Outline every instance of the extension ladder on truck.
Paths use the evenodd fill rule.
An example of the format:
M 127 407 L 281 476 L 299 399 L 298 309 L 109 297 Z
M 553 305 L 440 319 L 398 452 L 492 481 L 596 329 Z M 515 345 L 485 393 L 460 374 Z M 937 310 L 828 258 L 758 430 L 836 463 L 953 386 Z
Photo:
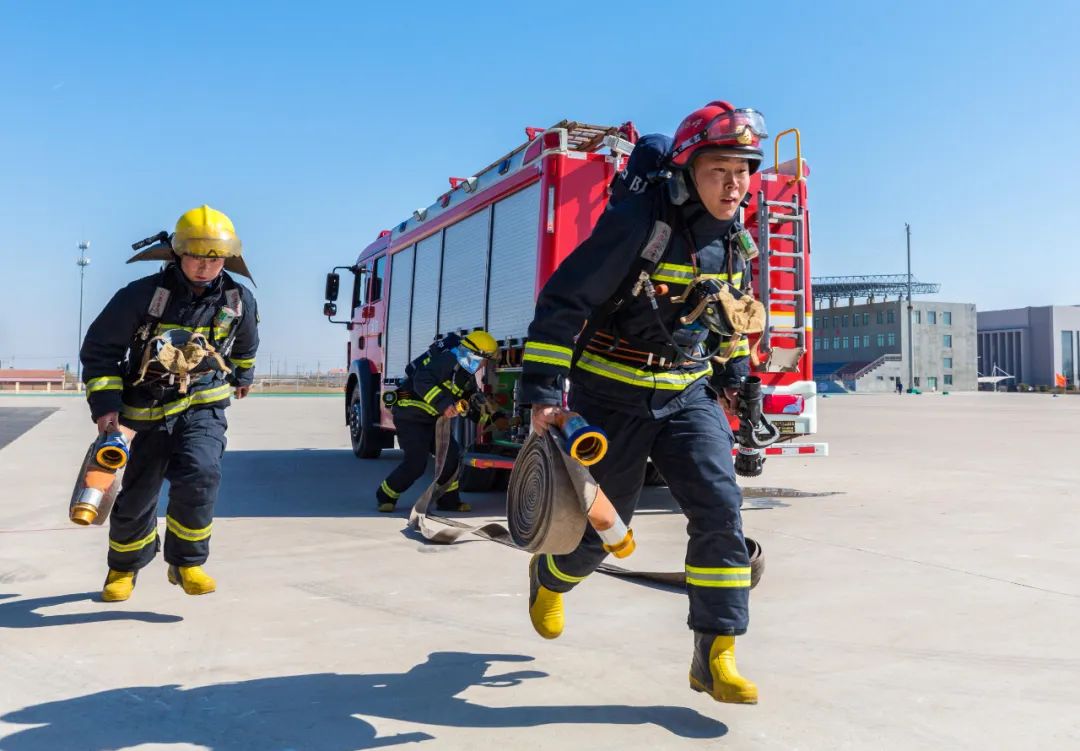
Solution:
M 755 370 L 766 387 L 765 412 L 780 430 L 785 442 L 816 432 L 816 386 L 812 374 L 811 330 L 812 324 L 809 258 L 809 214 L 807 210 L 805 180 L 809 170 L 802 158 L 800 135 L 796 128 L 779 133 L 774 143 L 774 168 L 762 172 L 755 203 L 755 214 L 748 220 L 756 234 L 759 250 L 757 274 L 758 295 L 766 311 L 766 324 L 757 347 L 764 360 Z M 764 455 L 827 456 L 827 443 L 797 444 L 784 442 L 765 451 Z M 782 137 L 794 133 L 796 144 L 796 158 L 779 164 L 779 145 Z

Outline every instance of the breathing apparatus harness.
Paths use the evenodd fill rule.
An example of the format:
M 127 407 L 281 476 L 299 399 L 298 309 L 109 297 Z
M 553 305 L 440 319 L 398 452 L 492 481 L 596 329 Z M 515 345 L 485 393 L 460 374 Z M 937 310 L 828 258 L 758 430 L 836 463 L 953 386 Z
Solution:
M 226 375 L 232 372 L 225 361 L 232 349 L 243 313 L 241 290 L 227 278 L 223 279 L 225 300 L 212 319 L 211 338 L 200 332 L 177 328 L 156 333 L 157 326 L 164 314 L 173 293 L 166 283 L 167 268 L 159 273 L 157 285 L 141 324 L 134 334 L 129 359 L 130 374 L 135 378 L 131 385 L 147 384 L 155 388 L 157 398 L 163 398 L 166 390 L 176 387 L 181 395 L 187 394 L 190 386 L 208 375 L 219 373 Z M 159 235 L 140 242 L 165 241 Z M 212 343 L 212 339 L 221 342 L 216 346 Z
M 749 263 L 758 253 L 751 234 L 739 225 L 725 237 L 728 280 L 733 274 L 733 254 L 738 252 L 746 266 L 743 288 L 710 276 L 696 275 L 688 284 L 684 293 L 669 300 L 684 307 L 678 321 L 690 329 L 706 330 L 718 337 L 715 345 L 705 354 L 694 354 L 701 345 L 695 345 L 689 350 L 678 342 L 664 321 L 659 306 L 659 299 L 666 293 L 666 285 L 655 285 L 651 277 L 668 247 L 673 225 L 679 228 L 696 258 L 696 243 L 676 204 L 672 200 L 664 206 L 664 216 L 656 220 L 633 268 L 617 294 L 595 314 L 581 336 L 574 360 L 597 338 L 608 342 L 600 351 L 615 352 L 623 338 L 616 331 L 611 335 L 604 335 L 603 328 L 615 324 L 615 315 L 632 298 L 645 294 L 666 342 L 664 346 L 673 357 L 659 359 L 661 366 L 676 366 L 682 363 L 726 362 L 744 334 L 762 332 L 764 324 L 764 308 L 749 292 Z M 660 176 L 656 179 L 671 179 L 669 174 Z

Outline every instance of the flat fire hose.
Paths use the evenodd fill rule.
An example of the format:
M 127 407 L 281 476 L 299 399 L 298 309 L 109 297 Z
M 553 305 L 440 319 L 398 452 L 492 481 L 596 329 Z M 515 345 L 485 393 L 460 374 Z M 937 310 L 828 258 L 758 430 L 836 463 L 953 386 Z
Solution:
M 494 522 L 478 526 L 469 525 L 452 518 L 430 515 L 429 510 L 431 504 L 443 495 L 460 474 L 460 468 L 445 483 L 439 484 L 438 479 L 442 474 L 452 436 L 452 424 L 450 419 L 440 416 L 436 424 L 435 447 L 436 464 L 433 481 L 416 502 L 410 511 L 408 526 L 420 532 L 425 539 L 436 544 L 452 544 L 462 537 L 472 534 L 513 547 L 509 531 L 502 525 Z M 433 520 L 445 526 L 439 527 L 432 525 Z
M 474 527 L 443 516 L 431 516 L 428 512 L 431 503 L 443 494 L 456 478 L 456 474 L 445 483 L 439 484 L 451 436 L 450 420 L 440 417 L 436 426 L 436 456 L 435 479 L 418 500 L 410 512 L 409 526 L 419 531 L 427 540 L 439 544 L 451 544 L 463 537 L 471 534 L 532 553 L 567 554 L 577 548 L 588 524 L 587 512 L 598 491 L 598 486 L 588 469 L 568 456 L 550 430 L 547 434 L 531 433 L 516 458 L 507 490 L 507 526 L 494 522 Z M 670 572 L 636 571 L 603 562 L 595 571 L 616 577 L 649 582 L 676 588 L 686 588 L 685 571 Z M 764 560 L 760 546 L 748 537 L 746 541 L 750 555 L 752 588 L 757 584 L 764 570 Z M 446 526 L 439 528 L 433 525 L 433 521 Z

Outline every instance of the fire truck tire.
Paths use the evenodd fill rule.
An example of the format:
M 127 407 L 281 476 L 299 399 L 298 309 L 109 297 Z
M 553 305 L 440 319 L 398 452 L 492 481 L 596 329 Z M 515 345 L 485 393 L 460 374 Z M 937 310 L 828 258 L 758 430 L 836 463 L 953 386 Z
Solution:
M 666 486 L 667 482 L 660 472 L 651 461 L 647 465 L 644 483 L 645 486 L 650 487 L 657 487 Z
M 362 459 L 376 459 L 380 457 L 382 448 L 382 438 L 380 429 L 373 425 L 371 417 L 375 408 L 373 403 L 375 398 L 361 381 L 351 392 L 348 406 L 349 428 L 352 449 L 355 456 Z M 367 393 L 366 408 L 363 397 Z
M 488 492 L 494 489 L 498 477 L 498 470 L 488 469 L 480 469 L 472 467 L 463 464 L 459 477 L 459 484 L 461 492 Z

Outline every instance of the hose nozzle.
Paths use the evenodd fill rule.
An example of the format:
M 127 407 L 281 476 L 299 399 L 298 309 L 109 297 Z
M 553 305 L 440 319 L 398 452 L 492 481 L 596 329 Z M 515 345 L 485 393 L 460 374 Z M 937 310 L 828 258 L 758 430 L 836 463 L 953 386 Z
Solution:
M 119 431 L 102 435 L 95 448 L 94 459 L 100 466 L 108 470 L 116 471 L 124 467 L 128 463 L 129 449 L 127 441 Z
M 602 430 L 590 425 L 579 414 L 572 412 L 565 412 L 560 418 L 557 424 L 564 440 L 564 449 L 566 453 L 584 466 L 590 466 L 601 461 L 607 453 L 608 447 L 608 439 Z

